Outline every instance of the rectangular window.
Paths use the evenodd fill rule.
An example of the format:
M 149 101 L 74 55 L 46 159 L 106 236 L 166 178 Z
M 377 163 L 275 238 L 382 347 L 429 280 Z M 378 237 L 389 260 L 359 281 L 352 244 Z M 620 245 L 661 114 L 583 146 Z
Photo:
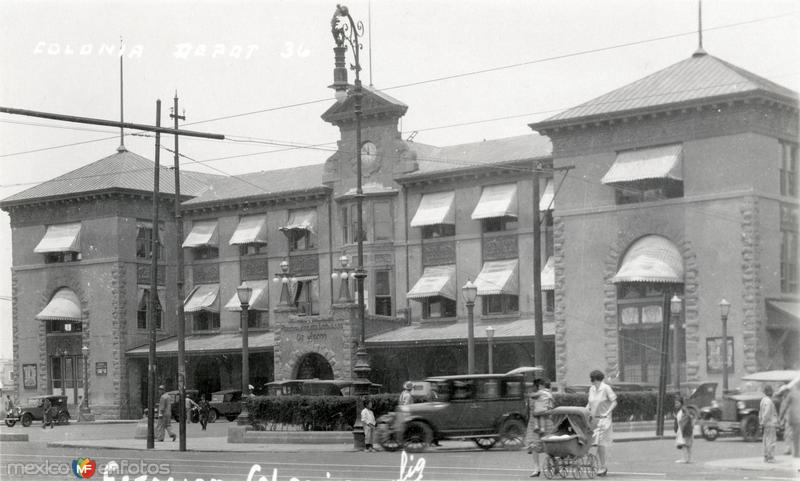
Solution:
M 346 244 L 350 243 L 351 236 L 350 233 L 350 225 L 348 221 L 348 217 L 349 207 L 344 207 L 340 209 L 341 216 L 342 238 L 342 243 Z
M 555 295 L 554 290 L 545 291 L 545 312 L 551 313 L 554 312 L 555 300 Z
M 151 222 L 150 221 L 137 221 L 136 254 L 137 259 L 152 259 L 152 245 L 154 230 Z M 157 244 L 159 259 L 164 260 L 163 231 L 163 225 L 159 229 L 159 242 Z
M 248 310 L 248 328 L 261 329 L 265 329 L 269 327 L 269 311 L 255 310 Z
M 44 260 L 46 264 L 55 263 L 66 263 L 73 262 L 81 260 L 81 254 L 77 252 L 49 252 L 44 254 Z
M 194 331 L 209 331 L 218 330 L 220 327 L 220 318 L 219 313 L 204 311 L 199 311 L 193 314 L 194 327 Z
M 358 205 L 350 205 L 350 233 L 349 242 L 354 243 L 358 242 Z M 368 240 L 366 233 L 366 229 L 362 229 L 362 239 L 365 243 Z
M 780 260 L 781 292 L 787 294 L 792 294 L 797 292 L 799 287 L 798 280 L 798 249 L 800 246 L 798 242 L 798 206 L 785 203 L 781 205 L 781 219 L 780 223 L 781 241 Z
M 391 209 L 391 203 L 387 201 L 385 202 L 379 202 L 375 201 L 373 205 L 374 237 L 374 241 L 383 241 L 392 240 L 393 236 L 393 219 Z
M 482 219 L 482 231 L 485 233 L 508 231 L 517 229 L 518 222 L 516 217 L 493 217 L 491 218 Z
M 453 317 L 456 317 L 456 301 L 440 296 L 433 296 L 425 299 L 422 304 L 423 310 L 422 315 L 423 319 L 429 319 Z
M 199 246 L 194 249 L 194 258 L 199 260 L 214 259 L 219 258 L 219 250 L 217 246 L 204 245 L 206 246 Z
M 380 270 L 375 272 L 375 286 L 374 290 L 375 294 L 375 314 L 379 315 L 392 316 L 392 307 L 391 284 L 390 280 L 391 270 Z
M 504 314 L 518 312 L 518 296 L 514 295 L 501 294 L 499 295 L 487 295 L 481 296 L 482 304 L 482 309 L 483 315 Z
M 137 309 L 137 329 L 148 329 L 147 318 L 150 305 L 150 289 L 144 289 L 143 293 Z M 162 305 L 157 294 L 155 298 L 156 303 L 155 308 L 155 325 L 156 329 L 162 329 Z
M 780 192 L 782 196 L 786 196 L 798 198 L 797 182 L 798 160 L 798 148 L 797 144 L 785 142 L 781 142 L 782 150 L 782 159 L 780 173 Z
M 239 244 L 240 257 L 244 257 L 258 255 L 266 252 L 267 244 L 257 243 Z
M 291 251 L 303 251 L 315 248 L 314 235 L 311 231 L 303 229 L 293 229 L 288 233 L 289 246 Z
M 298 309 L 298 315 L 319 315 L 319 302 L 318 283 L 313 280 L 297 281 L 296 290 L 294 300 L 294 304 Z
M 46 333 L 69 333 L 82 332 L 82 322 L 77 321 L 57 320 L 53 320 L 51 319 L 46 321 Z
M 623 183 L 614 186 L 616 195 L 616 203 L 620 205 L 626 204 L 657 201 L 666 199 L 683 197 L 683 182 L 678 180 L 670 179 L 647 179 Z
M 450 237 L 455 236 L 455 225 L 451 224 L 437 224 L 433 225 L 427 225 L 422 227 L 422 239 L 431 239 L 443 237 Z

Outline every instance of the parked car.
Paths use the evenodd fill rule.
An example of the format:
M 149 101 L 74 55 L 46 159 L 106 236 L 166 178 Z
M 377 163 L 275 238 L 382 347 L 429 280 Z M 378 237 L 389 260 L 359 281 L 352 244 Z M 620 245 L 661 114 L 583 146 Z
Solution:
M 172 418 L 175 422 L 179 422 L 179 412 L 178 410 L 180 405 L 179 400 L 179 390 L 173 390 L 166 393 L 171 396 L 172 400 L 171 414 Z M 185 389 L 185 396 L 196 403 L 199 402 L 199 391 L 196 389 Z M 194 409 L 187 417 L 187 422 L 195 423 L 199 422 L 199 413 Z
M 302 380 L 284 380 L 282 381 L 277 381 L 266 383 L 264 387 L 265 395 L 272 396 L 280 396 L 301 394 L 301 390 L 303 382 Z
M 730 393 L 723 395 L 722 399 L 713 401 L 711 405 L 700 409 L 700 418 L 701 432 L 706 440 L 713 441 L 722 433 L 730 433 L 743 436 L 745 441 L 754 441 L 758 440 L 760 429 L 758 417 L 760 402 L 763 396 L 762 389 L 765 384 L 772 384 L 774 388 L 800 376 L 800 371 L 764 371 L 742 377 L 743 384 L 738 393 Z M 778 438 L 782 437 L 782 429 L 778 427 Z
M 659 389 L 656 385 L 645 383 L 630 382 L 622 381 L 612 381 L 610 382 L 606 381 L 615 393 L 624 392 L 641 392 L 656 391 Z M 576 393 L 588 393 L 590 386 L 581 384 L 579 385 L 573 385 L 567 386 L 567 389 L 571 390 Z
M 243 402 L 242 390 L 238 389 L 230 389 L 216 392 L 211 394 L 211 400 L 209 403 L 209 422 L 215 422 L 220 417 L 224 417 L 229 421 L 234 421 L 242 411 L 242 400 Z
M 716 391 L 718 386 L 718 382 L 683 382 L 681 385 L 680 393 L 684 398 L 686 403 L 687 409 L 695 419 L 699 419 L 700 412 L 702 408 L 710 406 L 716 397 Z M 675 394 L 674 388 L 668 391 L 671 394 Z
M 525 373 L 514 372 L 503 374 L 486 374 L 427 377 L 426 382 L 431 384 L 431 390 L 436 393 L 436 398 L 430 401 L 398 406 L 395 412 L 381 417 L 378 423 L 378 439 L 383 448 L 390 451 L 402 448 L 408 451 L 421 451 L 433 442 L 453 438 L 471 438 L 481 449 L 489 449 L 497 443 L 513 449 L 520 449 L 524 442 L 527 418 Z
M 33 421 L 43 421 L 43 405 L 45 399 L 49 399 L 51 404 L 51 411 L 56 424 L 63 425 L 68 424 L 71 418 L 67 405 L 67 396 L 59 395 L 42 395 L 29 398 L 27 404 L 23 406 L 17 406 L 11 413 L 7 413 L 5 420 L 7 426 L 12 427 L 19 421 L 23 427 L 29 427 Z

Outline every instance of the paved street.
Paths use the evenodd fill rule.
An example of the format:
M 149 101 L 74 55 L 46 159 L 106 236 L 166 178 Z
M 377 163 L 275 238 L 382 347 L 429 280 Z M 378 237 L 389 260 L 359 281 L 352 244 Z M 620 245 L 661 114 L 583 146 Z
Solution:
M 355 452 L 347 445 L 321 445 L 239 446 L 252 452 L 209 452 L 189 451 L 184 453 L 162 450 L 168 448 L 177 449 L 177 443 L 157 443 L 158 451 L 104 448 L 102 444 L 113 445 L 112 439 L 131 439 L 135 431 L 136 424 L 97 424 L 93 425 L 72 425 L 44 431 L 36 425 L 23 430 L 2 428 L 2 432 L 24 432 L 29 434 L 30 442 L 3 442 L 0 464 L 0 479 L 75 479 L 66 466 L 78 457 L 91 457 L 101 466 L 111 461 L 126 467 L 133 480 L 143 472 L 151 475 L 146 479 L 193 479 L 246 480 L 251 470 L 261 468 L 249 479 L 273 481 L 296 479 L 301 480 L 517 480 L 528 479 L 530 458 L 525 453 L 496 450 L 480 451 L 468 443 L 443 441 L 442 447 L 425 452 L 406 460 L 405 475 L 401 474 L 402 453 L 371 453 Z M 760 443 L 743 443 L 740 439 L 721 439 L 712 443 L 697 438 L 695 446 L 695 464 L 687 465 L 673 463 L 679 456 L 671 440 L 621 442 L 612 447 L 609 478 L 653 480 L 692 479 L 718 480 L 773 479 L 796 479 L 784 455 L 781 465 L 762 465 L 759 460 Z M 224 450 L 228 422 L 209 425 L 209 431 L 201 432 L 198 425 L 188 425 L 189 446 L 204 439 L 204 445 L 215 442 Z M 89 443 L 94 447 L 48 447 L 47 442 Z M 29 475 L 19 475 L 19 463 L 28 463 Z M 104 438 L 107 443 L 90 443 Z M 145 440 L 138 440 L 139 446 L 145 447 Z M 99 474 L 92 479 L 102 479 Z

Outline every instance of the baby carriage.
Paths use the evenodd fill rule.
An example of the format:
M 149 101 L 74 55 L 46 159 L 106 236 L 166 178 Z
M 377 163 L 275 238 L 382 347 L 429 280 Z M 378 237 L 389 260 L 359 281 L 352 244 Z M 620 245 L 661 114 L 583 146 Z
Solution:
M 597 473 L 597 459 L 594 454 L 589 453 L 592 443 L 592 437 L 593 431 L 589 422 L 589 412 L 585 408 L 564 406 L 552 409 L 548 413 L 552 421 L 553 430 L 542 438 L 543 451 L 547 456 L 543 470 L 545 477 L 551 480 L 555 475 L 564 478 L 570 475 L 575 479 L 586 478 L 594 478 Z

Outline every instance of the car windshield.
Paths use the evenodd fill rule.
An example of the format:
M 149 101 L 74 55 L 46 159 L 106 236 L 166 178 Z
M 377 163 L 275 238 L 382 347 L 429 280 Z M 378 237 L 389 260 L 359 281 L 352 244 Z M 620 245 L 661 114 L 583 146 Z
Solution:
M 27 400 L 27 406 L 32 407 L 37 407 L 41 405 L 43 401 L 43 398 L 32 398 Z
M 224 394 L 212 394 L 212 402 L 223 402 L 224 398 Z

